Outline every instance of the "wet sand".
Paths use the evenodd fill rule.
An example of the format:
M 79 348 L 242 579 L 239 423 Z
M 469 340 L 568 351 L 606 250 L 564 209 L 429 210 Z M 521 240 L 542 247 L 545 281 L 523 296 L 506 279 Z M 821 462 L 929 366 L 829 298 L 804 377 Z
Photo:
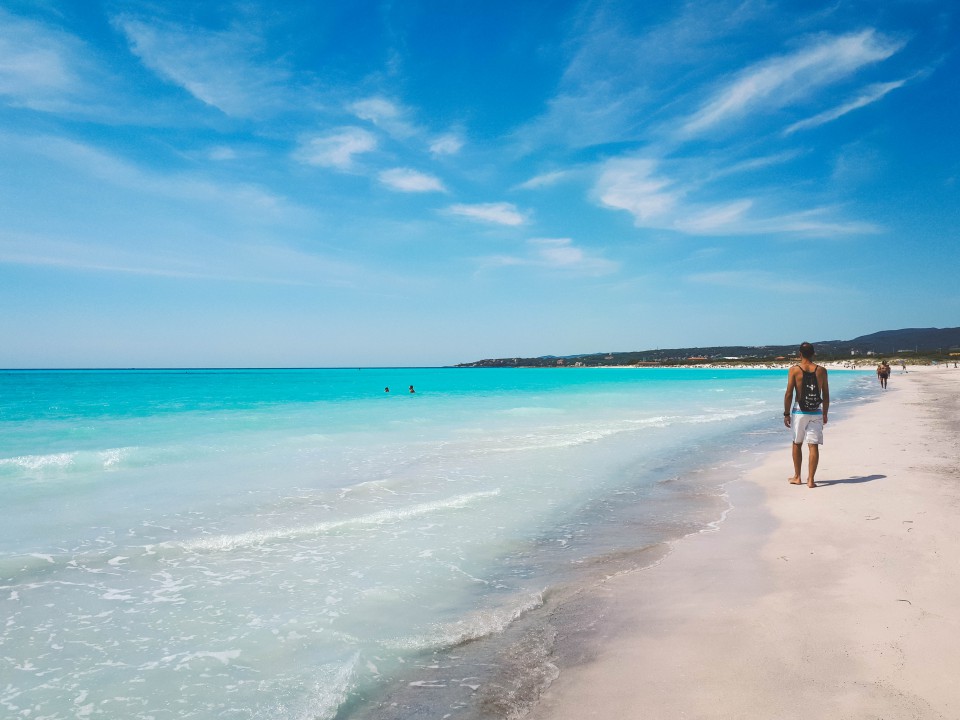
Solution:
M 826 429 L 815 489 L 790 484 L 789 436 L 784 428 L 783 449 L 763 458 L 744 478 L 727 485 L 732 508 L 718 530 L 679 540 L 670 555 L 656 566 L 609 579 L 596 588 L 592 602 L 603 611 L 589 632 L 558 640 L 560 674 L 527 716 L 533 720 L 723 718 L 832 719 L 960 718 L 960 531 L 960 370 L 921 367 L 904 375 L 896 370 L 885 393 L 876 386 L 877 400 L 848 411 L 836 407 Z

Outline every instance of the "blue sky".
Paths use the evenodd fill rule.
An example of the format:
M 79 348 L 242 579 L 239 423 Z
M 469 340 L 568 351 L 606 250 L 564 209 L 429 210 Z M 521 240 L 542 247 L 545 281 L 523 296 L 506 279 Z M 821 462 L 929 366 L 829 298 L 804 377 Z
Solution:
M 953 1 L 867 2 L 418 2 L 0 1 L 0 367 L 438 365 L 495 357 L 849 338 L 883 329 L 959 325 L 960 24 Z

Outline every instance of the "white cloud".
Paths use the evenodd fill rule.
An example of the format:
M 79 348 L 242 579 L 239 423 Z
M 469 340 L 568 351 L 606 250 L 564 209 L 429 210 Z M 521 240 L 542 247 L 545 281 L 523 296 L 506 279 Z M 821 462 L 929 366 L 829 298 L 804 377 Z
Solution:
M 530 241 L 534 256 L 542 266 L 558 269 L 570 269 L 590 272 L 603 273 L 615 271 L 618 267 L 617 263 L 595 256 L 590 255 L 582 249 L 574 246 L 572 239 L 566 238 L 557 239 L 536 239 Z
M 744 199 L 709 207 L 700 212 L 689 217 L 678 218 L 674 222 L 674 227 L 678 230 L 691 234 L 714 234 L 722 232 L 726 229 L 742 228 L 748 212 L 752 207 L 754 202 L 748 199 Z
M 782 152 L 743 160 L 713 170 L 704 176 L 704 182 L 712 182 L 735 175 L 747 173 L 758 170 L 762 170 L 777 165 L 784 164 L 801 157 L 804 153 L 798 150 L 790 150 Z
M 353 102 L 348 108 L 358 117 L 375 123 L 393 121 L 400 117 L 401 113 L 400 108 L 394 103 L 382 97 L 376 96 Z
M 483 259 L 483 265 L 488 267 L 507 266 L 530 266 L 553 270 L 565 271 L 578 274 L 599 275 L 616 272 L 619 268 L 619 264 L 588 252 L 576 246 L 571 238 L 541 238 L 529 240 L 527 244 L 528 252 L 523 256 L 514 256 L 500 255 Z
M 751 112 L 762 112 L 781 108 L 805 99 L 818 90 L 846 79 L 865 66 L 888 58 L 901 48 L 902 44 L 869 29 L 855 34 L 821 38 L 792 54 L 771 58 L 746 68 L 714 94 L 682 127 L 683 135 L 696 135 L 723 123 L 740 118 Z
M 499 203 L 471 204 L 457 204 L 449 207 L 448 212 L 475 220 L 510 226 L 517 226 L 526 223 L 526 218 L 513 204 L 503 202 Z
M 779 233 L 826 237 L 841 235 L 862 234 L 875 234 L 883 231 L 882 227 L 873 223 L 836 219 L 837 208 L 824 206 L 811 208 L 803 211 L 749 219 L 740 232 L 756 234 L 772 234 Z
M 878 231 L 877 226 L 869 223 L 836 219 L 837 208 L 818 207 L 787 213 L 771 211 L 773 205 L 791 202 L 791 198 L 782 193 L 773 201 L 762 203 L 759 198 L 743 196 L 705 202 L 695 201 L 696 194 L 703 190 L 700 179 L 687 181 L 667 176 L 661 171 L 657 162 L 648 158 L 622 158 L 606 162 L 593 190 L 601 205 L 631 213 L 636 227 L 671 230 L 691 235 L 776 234 L 794 234 L 812 236 L 873 233 Z M 735 172 L 764 167 L 776 161 L 775 157 L 737 163 L 730 171 L 719 170 L 713 173 L 712 178 L 720 178 Z M 692 176 L 708 175 L 709 162 L 695 158 L 686 172 Z
M 295 159 L 306 164 L 348 170 L 352 168 L 355 156 L 375 150 L 377 146 L 377 138 L 371 133 L 359 127 L 342 127 L 325 135 L 310 137 L 302 139 L 299 147 L 294 154 Z
M 385 185 L 392 189 L 404 192 L 445 192 L 446 189 L 438 178 L 409 168 L 395 168 L 379 173 L 379 180 Z
M 568 171 L 555 171 L 538 175 L 517 186 L 518 189 L 539 189 L 545 187 L 551 186 L 565 179 L 572 174 Z
M 430 143 L 429 148 L 430 152 L 435 155 L 455 155 L 462 149 L 464 142 L 459 136 L 452 134 L 446 134 L 436 138 Z
M 148 23 L 128 16 L 118 16 L 113 22 L 127 37 L 132 50 L 148 68 L 164 79 L 183 88 L 200 101 L 229 115 L 245 117 L 257 115 L 284 102 L 289 73 L 272 61 L 258 61 L 262 43 L 260 38 L 245 29 L 211 31 L 159 22 Z
M 84 78 L 97 76 L 99 72 L 90 62 L 88 49 L 76 38 L 66 33 L 14 15 L 0 7 L 0 98 L 10 105 L 48 112 L 54 112 L 77 109 L 79 104 L 88 102 L 97 92 L 97 85 L 92 85 Z
M 401 139 L 407 139 L 418 134 L 418 129 L 406 119 L 409 111 L 396 103 L 379 96 L 375 96 L 351 103 L 347 109 L 360 119 L 370 122 L 392 136 Z
M 649 159 L 635 158 L 613 160 L 606 163 L 597 184 L 596 190 L 601 203 L 605 206 L 628 211 L 635 217 L 638 225 L 663 226 L 659 224 L 673 217 L 673 213 L 680 200 L 681 192 L 670 179 L 656 176 L 656 162 Z
M 907 81 L 907 79 L 885 83 L 878 83 L 868 86 L 862 93 L 852 100 L 830 110 L 825 111 L 807 119 L 797 122 L 786 128 L 783 134 L 788 135 L 800 130 L 808 129 L 822 125 L 837 119 L 848 113 L 877 101 L 881 99 L 890 92 L 903 86 Z
M 837 209 L 830 207 L 817 207 L 798 212 L 777 214 L 773 213 L 752 212 L 757 204 L 756 199 L 743 199 L 713 206 L 689 206 L 686 216 L 674 219 L 671 229 L 694 235 L 798 235 L 808 237 L 824 237 L 878 233 L 881 227 L 871 223 L 836 219 Z
M 465 142 L 457 133 L 450 132 L 437 136 L 432 136 L 428 131 L 411 120 L 414 110 L 382 96 L 372 96 L 351 103 L 347 106 L 347 110 L 361 120 L 369 122 L 391 137 L 401 141 L 414 141 L 425 144 L 430 153 L 437 156 L 458 154 Z

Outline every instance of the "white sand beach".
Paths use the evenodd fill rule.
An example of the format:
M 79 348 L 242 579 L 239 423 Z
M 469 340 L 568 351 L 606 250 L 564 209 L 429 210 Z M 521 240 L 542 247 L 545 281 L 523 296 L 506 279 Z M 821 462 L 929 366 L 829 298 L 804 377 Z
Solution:
M 827 426 L 815 490 L 790 484 L 789 434 L 784 430 L 783 447 L 727 489 L 733 507 L 718 530 L 682 539 L 658 566 L 609 579 L 596 589 L 605 611 L 576 651 L 563 653 L 559 676 L 528 715 L 535 720 L 723 718 L 960 719 L 960 531 L 960 370 L 933 367 L 894 373 L 886 393 L 876 387 L 877 400 L 851 410 L 836 407 Z

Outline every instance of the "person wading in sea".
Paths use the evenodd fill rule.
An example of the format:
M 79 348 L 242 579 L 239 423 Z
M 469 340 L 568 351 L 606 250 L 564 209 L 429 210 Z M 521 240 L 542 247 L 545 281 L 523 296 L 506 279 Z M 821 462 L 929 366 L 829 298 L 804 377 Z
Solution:
M 792 484 L 801 484 L 802 448 L 803 442 L 809 446 L 807 484 L 809 488 L 816 487 L 815 476 L 819 460 L 819 447 L 823 442 L 823 426 L 828 422 L 829 390 L 826 369 L 813 362 L 814 348 L 808 341 L 800 345 L 798 353 L 799 363 L 790 368 L 784 402 L 784 425 L 793 430 L 792 457 L 795 474 L 788 480 Z

